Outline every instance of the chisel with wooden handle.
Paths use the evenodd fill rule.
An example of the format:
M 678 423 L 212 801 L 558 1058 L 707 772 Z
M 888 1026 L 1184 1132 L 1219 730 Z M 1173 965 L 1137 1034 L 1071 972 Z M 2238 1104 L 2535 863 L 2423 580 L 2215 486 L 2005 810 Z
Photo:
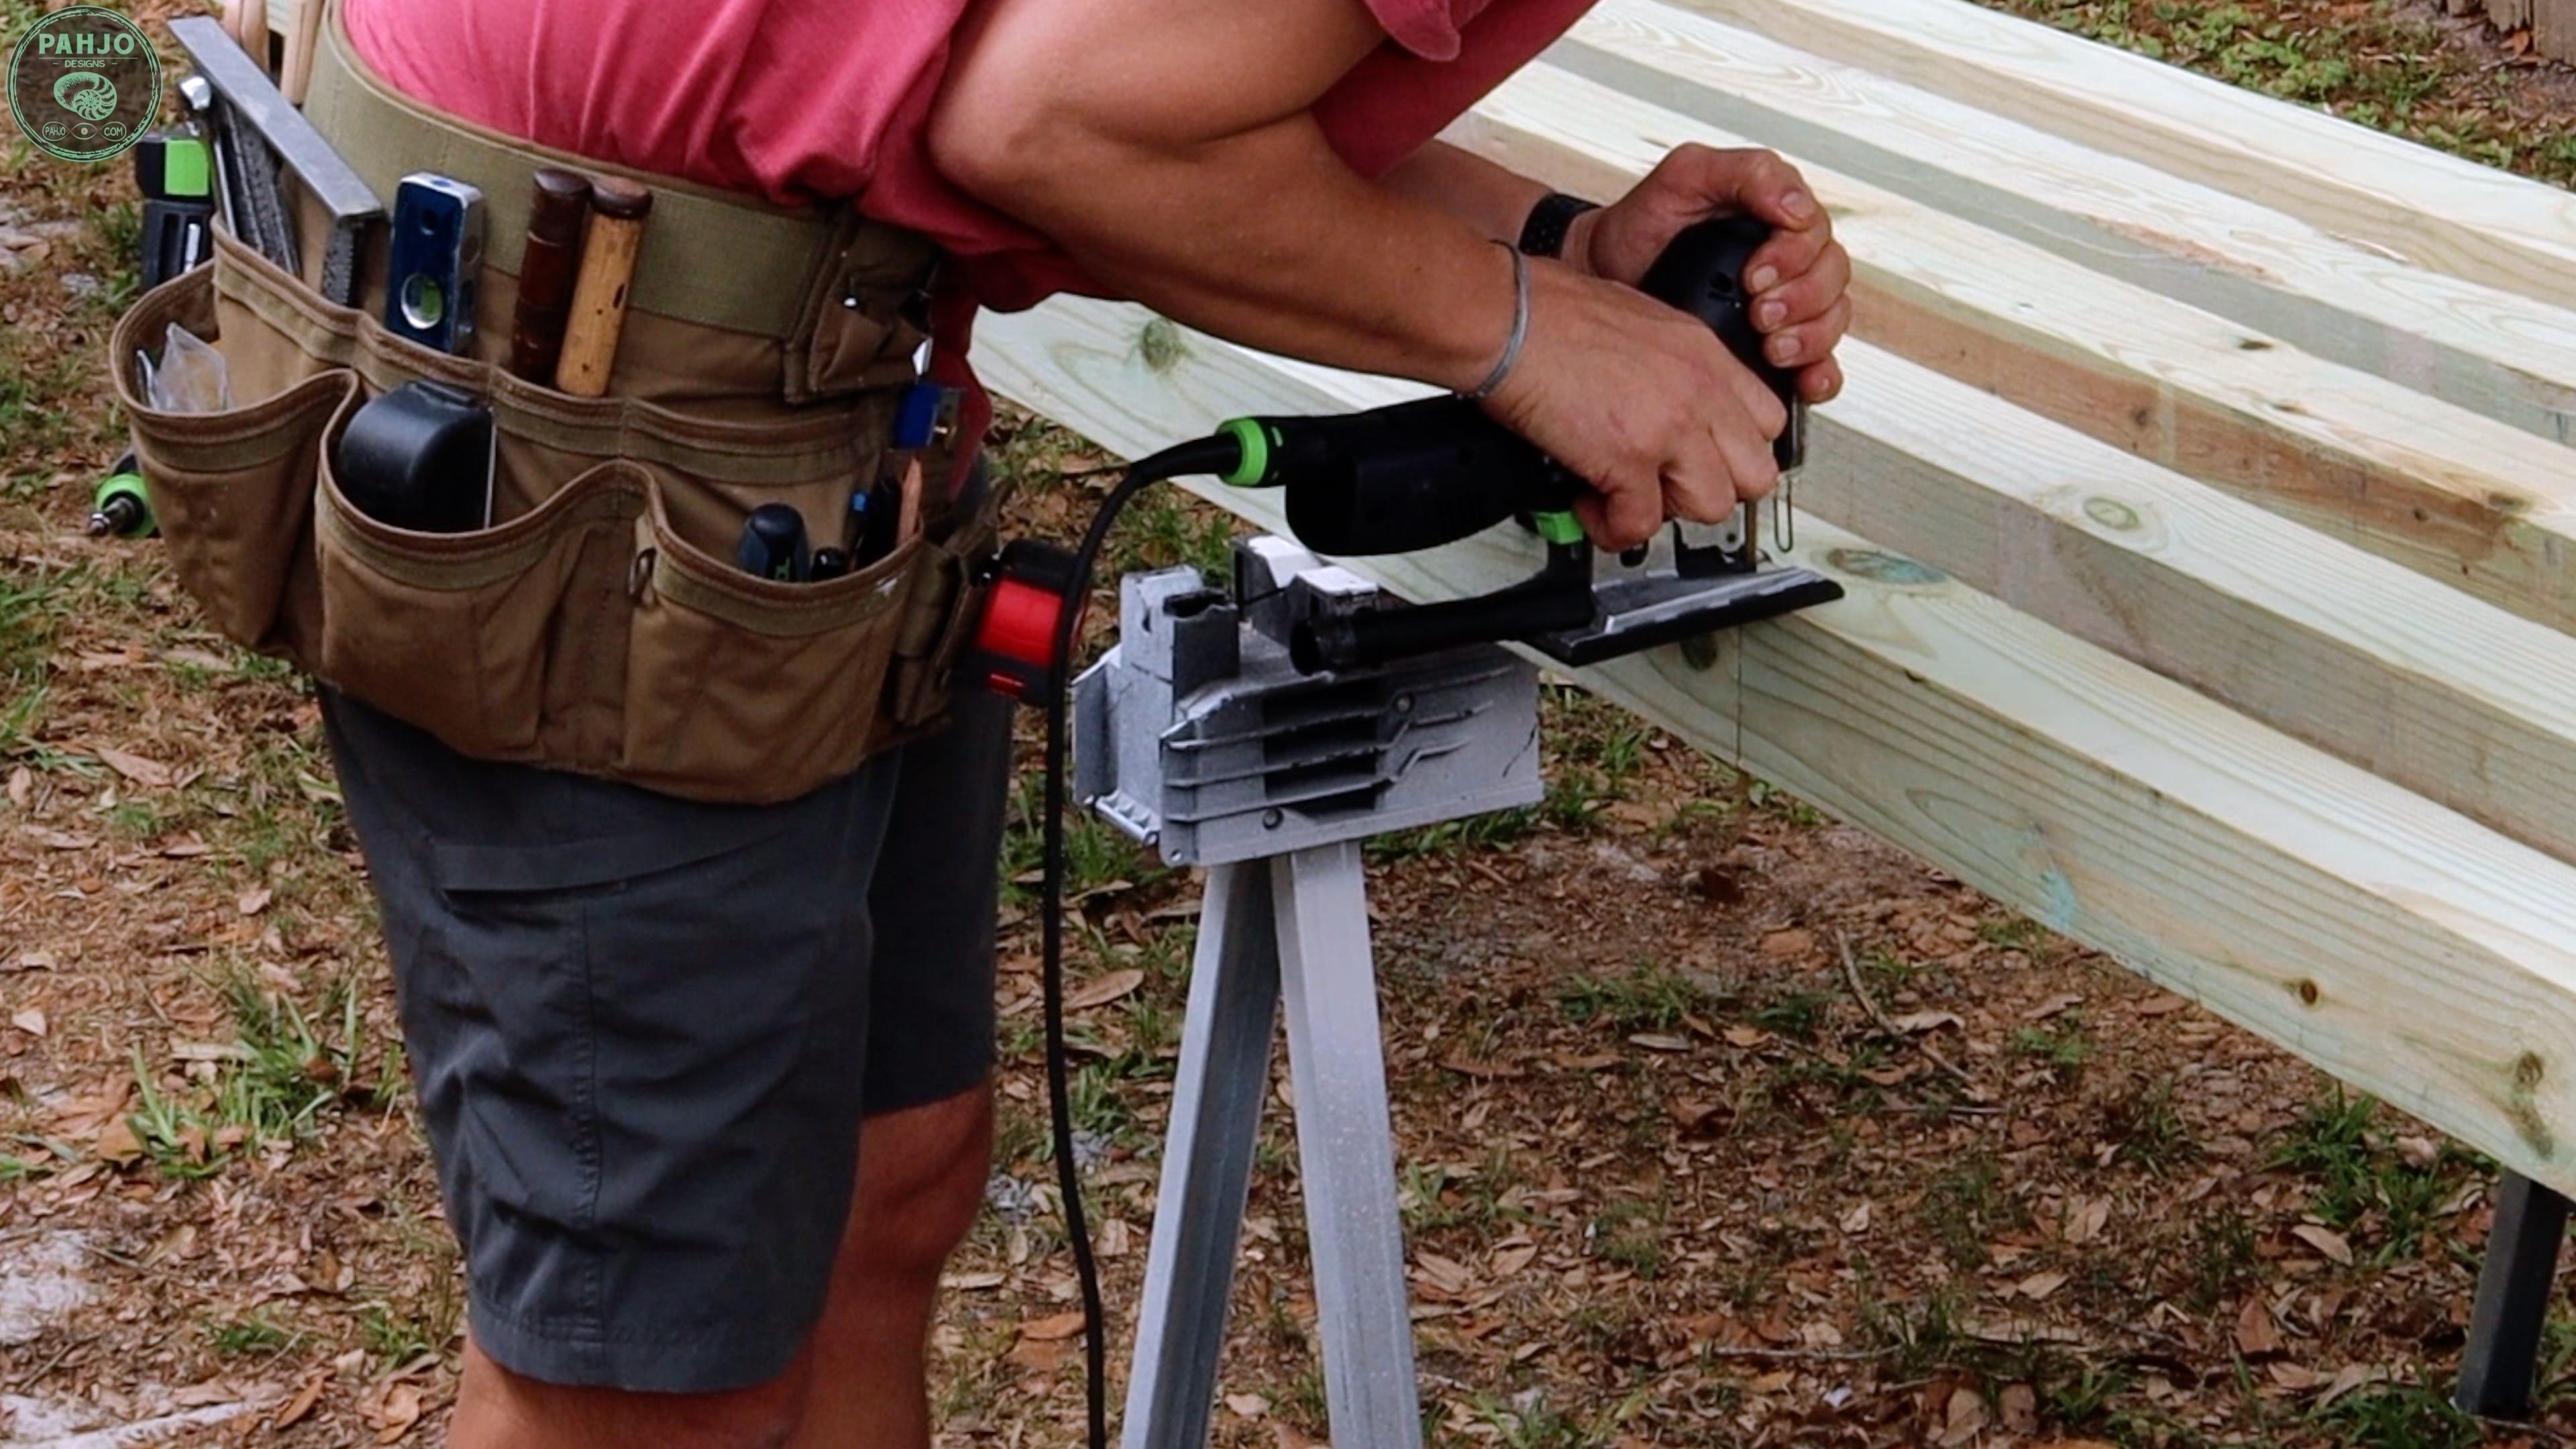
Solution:
M 591 189 L 591 213 L 554 382 L 556 389 L 580 397 L 603 397 L 610 378 L 652 195 L 646 188 L 618 177 L 594 178 Z

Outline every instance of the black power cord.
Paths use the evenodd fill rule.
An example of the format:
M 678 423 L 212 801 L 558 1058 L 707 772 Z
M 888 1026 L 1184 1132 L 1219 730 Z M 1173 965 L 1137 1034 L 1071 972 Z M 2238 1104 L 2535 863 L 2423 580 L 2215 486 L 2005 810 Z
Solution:
M 1063 1009 L 1064 815 L 1066 804 L 1066 744 L 1071 666 L 1096 560 L 1116 519 L 1139 492 L 1152 483 L 1186 475 L 1225 473 L 1240 459 L 1241 446 L 1231 435 L 1218 435 L 1169 448 L 1134 463 L 1102 502 L 1074 555 L 1050 656 L 1058 671 L 1046 688 L 1044 744 L 1042 931 L 1042 1001 L 1049 1103 L 1057 1177 L 1085 1318 L 1086 1408 L 1090 1449 L 1107 1449 L 1105 1311 L 1082 1196 L 1069 1103 L 1069 1073 Z

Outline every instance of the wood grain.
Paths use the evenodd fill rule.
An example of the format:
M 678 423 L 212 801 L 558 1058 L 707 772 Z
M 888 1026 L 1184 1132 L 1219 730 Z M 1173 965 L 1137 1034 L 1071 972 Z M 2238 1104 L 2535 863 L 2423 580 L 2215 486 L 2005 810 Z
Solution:
M 2416 395 L 2397 383 L 2324 362 L 2257 332 L 1841 175 L 1793 154 L 1827 203 L 1854 258 L 1857 334 L 2101 438 L 2557 629 L 2576 630 L 2576 472 L 2567 449 L 2496 421 Z M 1572 191 L 1615 193 L 1681 141 L 1744 145 L 1739 137 L 1547 66 L 1535 66 L 1496 90 L 1448 138 L 1483 155 Z
M 2571 861 L 2576 861 L 2576 639 L 2470 600 L 2452 588 L 2022 412 L 1983 392 L 1862 344 L 1852 347 L 1847 401 L 1815 414 L 1798 502 L 1814 515 L 1892 545 L 2031 615 L 2183 682 L 2243 712 Z
M 2291 213 L 2327 232 L 2377 246 L 2412 264 L 2561 305 L 2576 294 L 2576 195 L 2406 142 L 2376 131 L 1958 0 L 1681 0 L 1685 7 L 1822 54 Z
M 2576 60 L 2576 0 L 2526 0 L 2530 7 L 2534 49 L 2541 54 L 2563 60 Z
M 2448 587 L 2022 411 L 1986 393 L 1860 343 L 1849 345 L 1845 398 L 1809 418 L 1809 461 L 1796 490 L 1801 511 L 1889 544 L 2046 622 L 2190 685 L 2229 705 L 2547 851 L 2576 862 L 2576 640 L 2481 604 Z M 1321 393 L 1304 407 L 1343 405 Z M 1191 338 L 1192 353 L 1225 345 Z
M 1717 668 L 1694 671 L 1670 648 L 1582 674 L 1583 684 L 1922 857 L 2554 1187 L 2576 1189 L 2567 1136 L 2576 1102 L 2576 871 L 2144 669 L 2046 626 L 1931 569 L 1818 521 L 1802 525 L 1800 558 L 1842 580 L 1847 601 L 1728 636 Z M 1196 433 L 1232 413 L 1372 405 L 1415 390 L 1260 357 L 1153 323 L 1132 307 L 1062 302 L 985 322 L 978 356 L 999 389 L 1129 455 Z M 1405 595 L 1429 599 L 1481 591 L 1526 575 L 1535 553 L 1504 528 L 1450 549 L 1359 565 Z M 1210 487 L 1210 495 L 1265 527 L 1279 527 L 1275 496 Z M 1148 325 L 1166 329 L 1151 348 L 1139 344 Z
M 2326 360 L 2372 373 L 2561 443 L 2576 439 L 2576 311 L 2406 265 L 2272 209 L 1653 0 L 1604 0 L 1548 56 L 1556 66 L 1634 98 L 1792 152 L 1854 178 L 2228 318 Z

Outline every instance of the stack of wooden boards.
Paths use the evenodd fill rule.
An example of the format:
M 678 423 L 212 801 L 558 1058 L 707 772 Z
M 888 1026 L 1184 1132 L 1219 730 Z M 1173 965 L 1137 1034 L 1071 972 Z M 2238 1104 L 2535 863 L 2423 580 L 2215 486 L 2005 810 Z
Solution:
M 1454 130 L 1452 140 L 1574 192 L 1614 196 L 1678 142 L 1777 147 L 1807 170 L 1858 263 L 1858 316 L 1846 397 L 1814 415 L 1794 558 L 1843 582 L 1846 601 L 1732 635 L 1707 670 L 1668 648 L 1583 675 L 1585 686 L 1896 844 L 2564 1192 L 2576 1184 L 2576 437 L 2576 197 L 1952 0 L 1609 0 Z M 983 324 L 978 359 L 997 389 L 1129 456 L 1195 435 L 1227 415 L 1356 409 L 1420 390 L 1253 353 L 1115 304 L 1067 301 Z M 1409 598 L 1456 597 L 1527 575 L 1537 547 L 1508 527 L 1448 550 L 1362 565 Z M 1209 497 L 1276 529 L 1275 497 L 1215 489 Z
M 2446 0 L 2446 12 L 2455 16 L 2483 15 L 2497 30 L 2509 36 L 2518 31 L 2529 30 L 2531 48 L 2541 55 L 2566 60 L 2576 59 L 2576 0 Z

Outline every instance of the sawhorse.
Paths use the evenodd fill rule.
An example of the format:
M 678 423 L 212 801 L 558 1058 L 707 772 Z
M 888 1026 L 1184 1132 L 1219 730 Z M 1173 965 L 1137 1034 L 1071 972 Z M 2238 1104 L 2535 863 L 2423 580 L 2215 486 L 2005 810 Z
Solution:
M 1298 622 L 1380 604 L 1376 588 L 1282 540 L 1261 537 L 1236 545 L 1233 590 L 1221 594 L 1188 568 L 1131 576 L 1123 582 L 1120 643 L 1076 687 L 1076 788 L 1088 804 L 1175 863 L 1209 868 L 1123 1422 L 1123 1449 L 1201 1449 L 1208 1439 L 1234 1269 L 1270 1074 L 1272 1038 L 1283 1007 L 1328 1409 L 1334 1443 L 1377 1449 L 1419 1449 L 1422 1439 L 1399 1199 L 1362 861 L 1363 839 L 1539 800 L 1536 671 L 1498 647 L 1477 646 L 1311 677 L 1293 668 L 1287 644 Z
M 2478 1284 L 2454 1402 L 2462 1411 L 2486 1417 L 2518 1418 L 2532 1409 L 2541 1340 L 2569 1210 L 2569 1200 L 2555 1191 L 2508 1170 L 2500 1175 L 2495 1194 L 2495 1213 Z

